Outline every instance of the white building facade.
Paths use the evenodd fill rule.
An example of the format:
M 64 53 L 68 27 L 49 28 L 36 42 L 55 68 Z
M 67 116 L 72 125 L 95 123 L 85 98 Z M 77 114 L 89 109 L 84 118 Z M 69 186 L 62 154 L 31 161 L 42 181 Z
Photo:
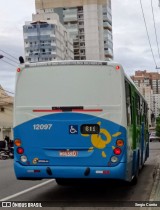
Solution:
M 136 71 L 134 76 L 131 76 L 132 79 L 139 89 L 144 96 L 148 103 L 149 111 L 148 109 L 149 117 L 149 124 L 153 126 L 155 123 L 156 118 L 159 116 L 160 112 L 160 74 L 157 72 L 148 72 L 145 70 L 143 71 L 140 70 Z
M 139 87 L 138 86 L 135 82 L 135 84 L 136 84 L 138 88 L 141 93 L 145 98 L 147 102 L 148 106 L 148 121 L 149 125 L 150 125 L 154 124 L 152 123 L 152 119 L 151 116 L 153 112 L 154 114 L 152 107 L 152 103 L 153 105 L 152 99 L 153 91 L 150 85 L 148 85 L 141 83 Z
M 4 140 L 5 136 L 9 136 L 10 139 L 13 139 L 13 98 L 6 93 L 0 85 L 0 140 Z
M 152 109 L 155 115 L 155 119 L 156 118 L 160 115 L 160 94 L 153 94 L 151 97 L 152 104 L 151 102 L 152 106 L 151 109 Z
M 69 36 L 69 35 L 65 27 L 60 23 L 59 18 L 57 14 L 46 13 L 44 14 L 33 14 L 32 18 L 32 22 L 26 22 L 23 28 L 24 39 L 25 57 L 26 62 L 39 62 L 57 60 L 73 60 L 74 56 L 73 55 L 73 43 Z
M 39 13 L 54 12 L 58 14 L 62 23 L 67 29 L 70 33 L 71 38 L 73 39 L 74 57 L 75 60 L 109 60 L 113 59 L 113 54 L 112 31 L 112 25 L 111 4 L 111 0 L 89 0 L 91 1 L 83 0 L 66 1 L 64 0 L 47 0 L 43 1 L 39 0 L 36 0 L 36 12 Z

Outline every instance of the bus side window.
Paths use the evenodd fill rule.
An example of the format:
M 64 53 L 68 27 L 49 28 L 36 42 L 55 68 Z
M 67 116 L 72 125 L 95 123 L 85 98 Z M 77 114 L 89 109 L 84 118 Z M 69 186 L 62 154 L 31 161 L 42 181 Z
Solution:
M 126 99 L 126 110 L 127 120 L 127 124 L 128 126 L 132 124 L 132 113 L 131 98 L 131 89 L 130 84 L 126 81 L 125 80 L 125 85 Z
M 148 114 L 148 109 L 147 104 L 144 103 L 144 121 L 145 125 L 149 126 L 148 125 L 148 116 L 147 118 Z
M 141 109 L 140 108 L 140 98 L 138 94 L 136 92 L 136 124 L 139 125 L 140 125 Z

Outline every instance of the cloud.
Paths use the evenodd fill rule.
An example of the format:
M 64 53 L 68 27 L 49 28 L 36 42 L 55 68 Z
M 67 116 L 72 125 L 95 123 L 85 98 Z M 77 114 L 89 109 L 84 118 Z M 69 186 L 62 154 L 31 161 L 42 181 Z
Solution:
M 22 28 L 25 23 L 25 21 L 30 20 L 31 20 L 32 16 L 32 13 L 36 12 L 35 11 L 35 0 L 13 0 L 15 1 L 8 0 L 4 0 L 6 1 L 1 1 L 0 12 L 1 16 L 0 27 L 0 49 L 12 55 L 17 58 L 17 62 L 19 62 L 18 59 L 20 55 L 24 56 L 23 32 Z M 4 89 L 6 89 L 12 92 L 14 92 L 15 80 L 16 64 L 5 58 L 2 60 L 12 63 L 14 66 L 8 64 L 3 62 L 4 61 L 0 60 L 0 85 L 2 85 Z M 0 50 L 0 54 L 2 54 L 7 57 L 9 56 L 7 55 L 1 51 Z
M 129 75 L 134 74 L 134 70 L 145 69 L 151 71 L 155 71 L 155 65 L 152 56 L 148 41 L 145 27 L 142 14 L 139 0 L 111 0 L 112 4 L 113 36 L 114 56 L 114 60 L 122 64 Z M 23 36 L 22 27 L 25 23 L 25 21 L 30 21 L 32 17 L 32 13 L 35 13 L 35 0 L 7 0 L 1 1 L 0 14 L 1 14 L 0 29 L 0 49 L 2 49 L 9 53 L 18 59 L 19 55 L 24 55 Z M 156 62 L 160 67 L 160 59 L 158 53 L 156 41 L 150 0 L 142 0 L 148 31 Z M 0 61 L 0 84 L 6 89 L 14 91 L 14 83 L 15 81 L 14 74 L 16 67 L 6 64 Z M 153 1 L 153 5 L 156 23 L 157 34 L 159 43 L 160 43 L 160 9 L 158 6 L 158 0 Z M 2 53 L 0 50 L 0 54 Z
M 140 4 L 139 0 L 130 1 L 128 0 L 120 1 L 122 0 L 112 1 L 112 6 L 113 28 L 113 35 L 114 57 L 115 59 L 123 64 L 125 68 L 127 68 L 131 75 L 135 70 L 140 69 L 146 69 L 149 71 L 154 71 L 156 66 L 153 59 L 152 54 L 148 40 L 145 26 L 143 18 Z M 149 35 L 150 40 L 153 51 L 157 64 L 160 64 L 160 58 L 159 58 L 154 27 L 153 17 L 151 7 L 150 0 L 142 0 L 143 9 L 144 9 L 145 18 Z M 160 36 L 160 11 L 158 7 L 158 1 L 154 1 L 153 3 L 154 12 L 156 23 L 157 35 L 159 39 Z

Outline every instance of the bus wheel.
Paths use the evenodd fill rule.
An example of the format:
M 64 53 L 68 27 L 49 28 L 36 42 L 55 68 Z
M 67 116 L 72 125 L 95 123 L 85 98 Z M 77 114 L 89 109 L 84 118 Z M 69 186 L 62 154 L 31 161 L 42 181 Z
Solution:
M 138 180 L 139 172 L 139 159 L 138 157 L 137 166 L 136 173 L 134 177 L 133 178 L 130 183 L 132 186 L 137 184 Z
M 133 186 L 137 184 L 138 180 L 138 176 L 136 174 L 130 183 L 131 186 Z

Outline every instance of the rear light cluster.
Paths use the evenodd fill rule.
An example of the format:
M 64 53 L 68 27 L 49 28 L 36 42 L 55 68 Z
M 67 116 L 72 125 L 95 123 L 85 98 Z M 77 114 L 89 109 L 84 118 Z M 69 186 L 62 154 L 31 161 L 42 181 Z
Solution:
M 114 154 L 116 155 L 120 155 L 122 151 L 121 150 L 119 147 L 116 147 L 114 150 Z
M 17 150 L 18 155 L 19 154 L 23 154 L 24 153 L 24 149 L 22 147 L 18 147 Z
M 120 139 L 119 138 L 116 142 L 117 147 L 114 149 L 114 153 L 115 155 L 119 155 L 123 152 L 122 151 L 120 147 L 122 147 L 124 145 L 124 141 Z
M 14 144 L 18 147 L 22 146 L 21 145 L 21 140 L 19 139 L 15 139 Z
M 116 142 L 116 146 L 113 151 L 115 155 L 121 155 L 122 151 L 123 150 L 119 147 L 122 147 L 124 145 L 124 141 L 120 139 L 119 138 Z M 112 156 L 111 158 L 111 162 L 114 163 L 118 162 L 118 157 L 116 156 Z
M 27 163 L 27 158 L 24 154 L 23 156 L 24 152 L 24 148 L 20 146 L 22 145 L 22 143 L 20 139 L 15 139 L 14 144 L 16 144 L 14 145 L 18 147 L 17 148 L 16 150 L 18 154 L 22 155 L 20 158 L 21 161 L 25 163 L 26 161 Z
M 17 150 L 16 150 L 18 154 L 23 154 L 24 152 L 24 150 L 21 146 L 22 143 L 20 139 L 15 139 L 14 143 L 17 147 Z

